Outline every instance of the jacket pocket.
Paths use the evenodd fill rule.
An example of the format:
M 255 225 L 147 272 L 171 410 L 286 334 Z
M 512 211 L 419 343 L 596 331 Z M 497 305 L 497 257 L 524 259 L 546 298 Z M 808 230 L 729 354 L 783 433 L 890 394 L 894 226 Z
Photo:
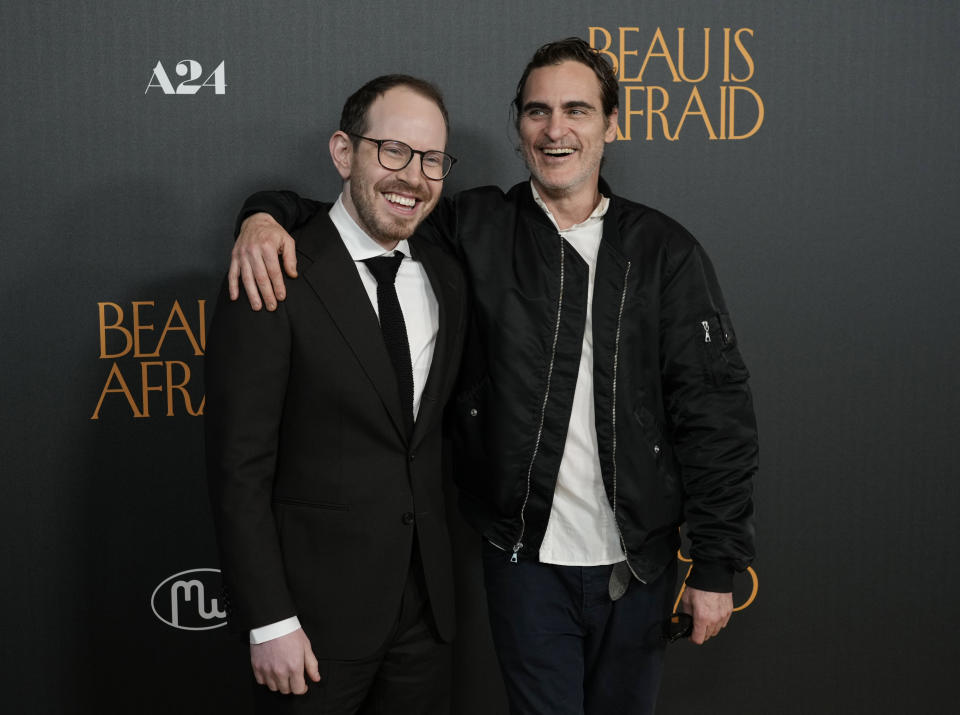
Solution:
M 676 463 L 670 441 L 664 437 L 663 430 L 660 423 L 649 409 L 641 403 L 635 407 L 633 414 L 640 427 L 644 439 L 643 446 L 655 463 L 664 495 L 671 499 L 677 498 L 680 492 L 679 469 Z
M 729 313 L 716 313 L 703 319 L 700 325 L 701 347 L 706 375 L 715 386 L 731 383 L 742 382 L 750 377 L 738 348 L 736 336 Z
M 284 497 L 274 497 L 273 504 L 280 504 L 289 506 L 331 510 L 340 511 L 350 511 L 349 505 L 337 503 L 324 502 Z

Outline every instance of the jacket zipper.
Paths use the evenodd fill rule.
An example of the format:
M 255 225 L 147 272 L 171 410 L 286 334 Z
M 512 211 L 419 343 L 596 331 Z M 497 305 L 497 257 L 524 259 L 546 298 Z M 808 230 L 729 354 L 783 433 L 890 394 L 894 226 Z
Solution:
M 532 472 L 541 442 L 545 419 L 545 413 L 549 397 L 558 341 L 565 282 L 565 259 L 564 240 L 562 236 L 558 234 L 560 241 L 560 284 L 555 327 L 545 390 L 541 408 L 540 421 L 534 447 L 528 467 L 526 479 L 526 490 L 520 513 L 521 529 L 516 542 L 512 547 L 510 563 L 518 563 L 518 553 L 523 545 L 522 541 L 525 531 L 525 511 L 529 498 Z
M 624 275 L 624 286 L 622 291 L 618 314 L 614 353 L 613 357 L 611 414 L 612 430 L 612 443 L 611 447 L 613 490 L 612 509 L 614 522 L 626 561 L 627 566 L 634 578 L 645 583 L 636 573 L 630 563 L 629 556 L 617 517 L 617 474 L 616 451 L 617 443 L 616 420 L 616 407 L 617 385 L 621 324 L 628 284 L 628 280 L 632 262 L 628 261 Z

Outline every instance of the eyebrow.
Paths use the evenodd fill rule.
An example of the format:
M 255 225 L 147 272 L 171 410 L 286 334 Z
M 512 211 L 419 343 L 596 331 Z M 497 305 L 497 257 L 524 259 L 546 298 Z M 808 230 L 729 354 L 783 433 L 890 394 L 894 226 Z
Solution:
M 576 108 L 594 110 L 594 112 L 596 108 L 588 102 L 581 100 L 572 100 L 562 104 L 560 108 L 567 110 Z M 523 105 L 523 113 L 534 109 L 549 110 L 550 106 L 543 102 L 531 101 Z

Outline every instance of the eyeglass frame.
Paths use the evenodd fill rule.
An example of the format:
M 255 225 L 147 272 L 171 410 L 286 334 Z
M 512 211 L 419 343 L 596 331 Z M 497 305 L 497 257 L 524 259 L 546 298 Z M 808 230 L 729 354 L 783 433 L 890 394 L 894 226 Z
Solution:
M 386 169 L 392 171 L 401 171 L 407 167 L 417 153 L 420 155 L 421 172 L 427 180 L 437 181 L 443 181 L 458 160 L 456 157 L 440 150 L 430 150 L 424 151 L 414 149 L 404 142 L 398 140 L 388 139 L 377 139 L 348 132 L 344 132 L 350 136 L 359 139 L 363 139 L 375 143 L 378 148 L 377 158 L 381 166 Z M 403 166 L 396 168 L 392 168 L 384 164 L 380 156 L 383 144 L 392 143 L 401 145 L 407 148 L 411 152 L 406 162 Z M 450 165 L 446 172 L 439 178 L 435 178 L 430 176 L 425 172 L 423 162 L 426 153 L 435 153 L 440 154 L 450 159 Z

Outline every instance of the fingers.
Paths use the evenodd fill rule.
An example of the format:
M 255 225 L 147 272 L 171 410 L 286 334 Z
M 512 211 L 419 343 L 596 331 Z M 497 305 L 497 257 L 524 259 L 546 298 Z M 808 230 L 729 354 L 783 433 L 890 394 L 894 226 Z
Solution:
M 308 677 L 314 682 L 319 682 L 321 678 L 318 661 L 308 644 L 304 654 L 304 666 Z
M 261 310 L 262 304 L 260 295 L 253 269 L 248 260 L 240 259 L 240 273 L 245 292 L 251 307 L 255 311 Z
M 252 309 L 259 310 L 264 306 L 270 311 L 276 310 L 278 303 L 286 297 L 283 270 L 291 277 L 296 277 L 296 256 L 294 240 L 269 214 L 257 213 L 245 219 L 233 250 L 228 279 L 230 298 L 236 300 L 239 296 L 239 282 L 242 284 Z M 279 255 L 283 255 L 283 268 L 281 268 Z
M 697 621 L 695 618 L 693 630 L 690 637 L 690 641 L 697 645 L 701 645 L 706 642 L 709 636 L 707 635 L 706 628 L 702 621 Z
M 237 260 L 243 285 L 249 302 L 253 310 L 259 310 L 265 305 L 268 311 L 272 311 L 277 309 L 278 296 L 273 288 L 277 280 L 282 290 L 283 282 L 274 248 L 265 248 L 262 253 L 259 247 L 249 245 L 244 247 L 238 246 L 235 250 L 238 255 Z M 273 263 L 269 266 L 271 258 Z
M 265 686 L 271 691 L 286 694 L 291 694 L 291 692 L 295 692 L 292 687 L 292 674 L 283 669 L 267 666 L 254 668 L 255 679 L 258 684 Z M 303 686 L 303 690 L 300 694 L 305 691 L 305 684 L 301 673 L 300 682 Z
M 228 288 L 230 300 L 235 301 L 239 298 L 239 288 L 240 266 L 235 249 L 231 254 L 231 260 L 228 272 Z
M 732 593 L 718 593 L 701 591 L 687 586 L 682 599 L 684 610 L 692 616 L 694 621 L 690 641 L 700 646 L 711 638 L 716 636 L 729 622 L 732 612 Z
M 695 644 L 701 645 L 711 638 L 719 635 L 720 631 L 725 627 L 725 623 L 715 620 L 703 618 L 698 618 L 694 615 L 694 626 L 689 640 Z
M 264 261 L 264 255 L 255 253 L 250 259 L 253 276 L 260 295 L 268 311 L 272 311 L 276 309 L 277 305 L 277 297 L 274 291 L 273 282 L 271 278 L 271 272 L 275 272 L 279 275 L 279 268 L 276 253 L 272 254 L 272 260 L 273 264 L 268 268 Z M 282 275 L 279 278 L 282 284 Z M 254 301 L 251 295 L 251 304 Z
M 277 253 L 271 250 L 265 250 L 261 255 L 267 279 L 269 282 L 268 287 L 261 286 L 261 291 L 270 311 L 274 309 L 270 307 L 267 290 L 277 301 L 285 299 L 285 290 L 284 279 Z M 286 268 L 286 257 L 284 257 L 284 265 Z M 258 276 L 258 285 L 260 284 L 260 280 Z
M 305 668 L 310 679 L 316 682 L 320 679 L 317 660 L 312 652 L 309 641 L 301 629 L 290 634 L 259 644 L 251 644 L 251 663 L 256 682 L 274 692 L 301 695 L 307 692 L 308 688 L 304 673 Z
M 301 695 L 307 693 L 307 687 L 302 667 L 298 672 L 293 673 L 289 681 L 290 692 L 297 695 Z
M 289 235 L 285 233 L 279 251 L 282 256 L 284 269 L 287 275 L 292 278 L 297 278 L 297 273 L 296 267 L 297 265 L 295 247 L 295 242 Z

